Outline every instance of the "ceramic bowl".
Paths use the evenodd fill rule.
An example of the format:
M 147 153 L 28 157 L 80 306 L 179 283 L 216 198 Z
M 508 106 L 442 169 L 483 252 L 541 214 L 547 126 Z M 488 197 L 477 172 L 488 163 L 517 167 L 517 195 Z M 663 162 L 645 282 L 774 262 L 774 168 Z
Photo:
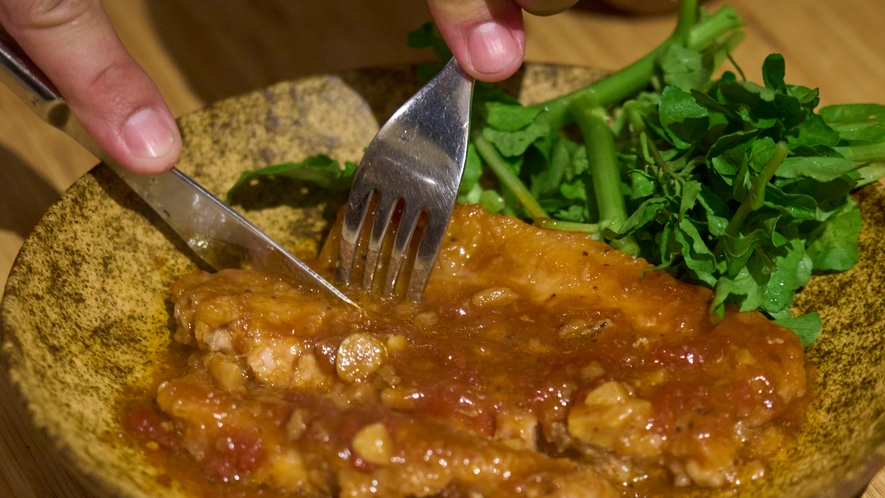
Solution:
M 143 385 L 170 341 L 170 286 L 177 277 L 200 266 L 174 234 L 104 166 L 99 165 L 73 185 L 44 217 L 24 245 L 11 272 L 0 311 L 4 359 L 11 379 L 27 402 L 34 419 L 56 443 L 66 463 L 97 494 L 131 497 L 179 497 L 182 492 L 159 483 L 154 470 L 134 447 L 112 437 L 120 431 L 115 404 L 126 389 Z M 809 422 L 797 445 L 776 461 L 768 479 L 745 490 L 746 495 L 765 497 L 855 496 L 882 465 L 885 442 L 885 257 L 885 192 L 877 185 L 856 194 L 864 216 L 859 265 L 848 273 L 816 276 L 797 299 L 797 310 L 817 309 L 825 325 L 822 335 L 806 352 L 818 370 L 816 385 L 820 395 L 809 414 Z M 323 152 L 340 160 L 357 161 L 379 125 L 419 87 L 410 68 L 390 68 L 311 78 L 281 84 L 217 104 L 180 120 L 185 147 L 179 167 L 216 194 L 223 195 L 243 171 Z M 270 194 L 242 198 L 245 215 L 299 256 L 315 253 L 340 199 L 318 197 L 303 186 L 292 185 L 301 192 L 284 203 Z M 598 70 L 530 64 L 514 83 L 521 99 L 528 104 L 575 88 L 600 77 Z

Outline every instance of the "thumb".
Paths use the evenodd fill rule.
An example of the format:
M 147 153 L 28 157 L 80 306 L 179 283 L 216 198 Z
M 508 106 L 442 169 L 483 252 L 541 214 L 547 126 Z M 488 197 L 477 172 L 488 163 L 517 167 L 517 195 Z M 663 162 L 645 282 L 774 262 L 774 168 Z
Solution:
M 477 79 L 491 82 L 503 80 L 515 73 L 521 65 L 525 50 L 525 35 L 521 8 L 514 0 L 428 0 L 429 7 L 440 32 L 463 69 Z
M 56 86 L 73 112 L 96 142 L 123 166 L 137 173 L 158 173 L 171 168 L 181 152 L 181 138 L 174 120 L 155 84 L 124 48 L 98 0 L 0 0 L 0 22 Z

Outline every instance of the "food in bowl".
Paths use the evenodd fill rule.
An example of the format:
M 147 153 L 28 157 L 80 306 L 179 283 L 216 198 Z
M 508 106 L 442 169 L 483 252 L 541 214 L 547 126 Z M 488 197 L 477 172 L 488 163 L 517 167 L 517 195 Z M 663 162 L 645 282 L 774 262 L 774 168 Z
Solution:
M 167 482 L 201 496 L 580 496 L 667 495 L 686 488 L 741 488 L 765 477 L 771 459 L 794 441 L 814 392 L 802 345 L 794 332 L 776 325 L 757 312 L 727 311 L 723 320 L 712 324 L 708 310 L 712 291 L 679 281 L 646 263 L 579 234 L 540 229 L 510 217 L 492 215 L 475 206 L 459 206 L 455 212 L 422 303 L 363 299 L 364 311 L 347 308 L 268 275 L 248 270 L 190 274 L 173 286 L 177 343 L 146 396 L 125 402 L 123 424 Z M 337 239 L 332 236 L 315 264 L 321 272 L 333 268 Z

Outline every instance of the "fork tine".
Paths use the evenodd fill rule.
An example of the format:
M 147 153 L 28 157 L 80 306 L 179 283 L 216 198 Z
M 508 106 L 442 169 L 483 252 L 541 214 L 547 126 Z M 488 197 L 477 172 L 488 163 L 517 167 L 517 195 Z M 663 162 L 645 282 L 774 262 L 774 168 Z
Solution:
M 366 290 L 370 290 L 375 276 L 384 239 L 390 223 L 393 212 L 399 199 L 396 197 L 388 195 L 382 192 L 376 206 L 372 230 L 367 250 L 365 265 L 363 271 L 362 289 Z
M 386 298 L 392 298 L 394 293 L 396 282 L 403 264 L 403 260 L 409 246 L 420 216 L 423 211 L 421 208 L 415 209 L 407 205 L 404 208 L 398 227 L 394 243 L 389 260 L 384 289 L 382 295 Z
M 423 234 L 419 244 L 413 266 L 407 291 L 407 298 L 417 303 L 421 301 L 421 297 L 428 282 L 434 262 L 441 245 L 450 216 L 439 213 L 435 214 L 429 212 L 426 221 Z
M 423 209 L 405 211 L 394 241 L 385 236 L 395 204 L 401 199 L 406 206 L 418 205 L 439 220 L 435 222 L 429 236 L 423 234 L 416 260 L 417 267 L 409 281 L 410 299 L 419 301 L 425 287 L 457 194 L 466 159 L 473 80 L 452 59 L 438 74 L 411 98 L 382 126 L 365 151 L 355 175 L 351 195 L 347 206 L 339 253 L 338 279 L 348 283 L 356 263 L 358 245 L 365 237 L 360 234 L 370 203 L 370 192 L 374 191 L 383 199 L 378 202 L 361 281 L 363 290 L 371 290 L 379 267 L 379 258 L 386 257 L 390 246 L 390 260 L 381 296 L 392 296 L 409 254 L 414 230 Z
M 356 251 L 363 225 L 367 215 L 370 202 L 374 190 L 369 184 L 355 181 L 348 199 L 348 203 L 344 217 L 339 246 L 338 266 L 336 276 L 339 281 L 349 284 L 355 261 Z

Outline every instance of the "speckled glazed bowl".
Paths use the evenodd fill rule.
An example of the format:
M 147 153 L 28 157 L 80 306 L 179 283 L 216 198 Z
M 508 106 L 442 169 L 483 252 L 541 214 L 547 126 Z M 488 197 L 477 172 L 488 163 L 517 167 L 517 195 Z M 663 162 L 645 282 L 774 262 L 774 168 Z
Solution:
M 9 374 L 28 403 L 35 420 L 56 442 L 66 461 L 95 493 L 131 497 L 178 497 L 181 491 L 158 484 L 154 471 L 133 447 L 110 439 L 119 430 L 114 403 L 125 387 L 144 383 L 170 341 L 170 286 L 176 278 L 199 265 L 160 219 L 102 165 L 80 179 L 46 215 L 24 245 L 9 278 L 2 307 L 3 354 Z M 818 309 L 826 327 L 821 337 L 807 352 L 818 368 L 819 399 L 810 411 L 807 429 L 796 446 L 779 460 L 767 481 L 746 490 L 747 495 L 767 497 L 855 496 L 882 464 L 885 439 L 885 191 L 879 186 L 865 189 L 857 197 L 864 214 L 860 264 L 847 274 L 816 276 L 797 301 L 798 309 Z M 280 85 L 214 105 L 180 120 L 185 146 L 179 167 L 217 194 L 224 194 L 243 171 L 323 152 L 342 160 L 356 160 L 383 121 L 418 87 L 409 68 L 362 71 L 333 77 L 317 77 Z M 338 201 L 307 194 L 283 205 L 260 196 L 244 200 L 246 215 L 298 255 L 315 252 Z M 569 90 L 600 76 L 592 70 L 534 65 L 522 73 L 520 96 L 527 104 Z

